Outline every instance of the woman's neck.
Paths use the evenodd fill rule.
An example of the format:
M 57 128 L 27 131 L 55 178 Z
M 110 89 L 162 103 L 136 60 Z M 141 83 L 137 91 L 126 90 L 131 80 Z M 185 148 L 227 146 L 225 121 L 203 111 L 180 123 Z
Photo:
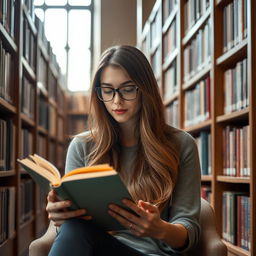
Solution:
M 120 126 L 121 130 L 120 139 L 121 145 L 125 146 L 126 147 L 130 147 L 138 144 L 138 139 L 135 135 L 134 126 L 132 127 L 127 126 L 123 125 Z

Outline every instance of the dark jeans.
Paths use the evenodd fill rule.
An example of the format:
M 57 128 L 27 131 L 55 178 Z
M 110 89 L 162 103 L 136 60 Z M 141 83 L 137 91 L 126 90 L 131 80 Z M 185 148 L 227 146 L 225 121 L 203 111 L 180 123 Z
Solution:
M 65 221 L 62 225 L 58 234 L 55 240 L 48 256 L 96 256 L 109 255 L 113 256 L 117 255 L 122 256 L 144 256 L 146 255 L 124 244 L 119 241 L 114 237 L 106 232 L 102 230 L 89 221 L 84 220 L 80 219 L 72 219 Z

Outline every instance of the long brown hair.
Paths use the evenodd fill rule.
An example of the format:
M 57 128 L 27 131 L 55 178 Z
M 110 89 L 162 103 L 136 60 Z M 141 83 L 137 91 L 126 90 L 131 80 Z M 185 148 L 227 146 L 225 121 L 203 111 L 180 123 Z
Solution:
M 138 116 L 138 123 L 136 127 L 136 132 L 138 139 L 138 146 L 139 148 L 133 170 L 129 174 L 129 178 L 125 172 L 121 173 L 130 193 L 135 201 L 141 199 L 152 203 L 158 205 L 161 211 L 170 197 L 176 181 L 179 162 L 177 153 L 172 136 L 175 130 L 165 124 L 164 111 L 164 107 L 159 93 L 159 89 L 157 83 L 150 65 L 143 53 L 135 47 L 129 46 L 115 46 L 105 51 L 102 56 L 92 84 L 90 107 L 90 114 L 89 125 L 91 133 L 89 137 L 92 146 L 88 157 L 90 165 L 94 164 L 107 162 L 114 166 L 115 169 L 120 172 L 121 160 L 118 156 L 120 154 L 121 146 L 119 140 L 119 128 L 118 124 L 107 111 L 103 103 L 96 97 L 95 88 L 100 86 L 102 72 L 106 66 L 111 65 L 120 67 L 126 71 L 132 80 L 139 88 L 141 95 L 141 107 Z

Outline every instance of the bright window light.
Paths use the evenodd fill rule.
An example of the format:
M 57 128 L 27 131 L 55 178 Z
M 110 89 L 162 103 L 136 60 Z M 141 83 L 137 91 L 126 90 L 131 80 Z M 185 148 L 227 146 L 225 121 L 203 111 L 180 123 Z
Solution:
M 43 10 L 39 8 L 35 8 L 35 13 L 42 22 L 44 21 L 44 11 Z
M 90 54 L 91 54 L 89 50 L 83 49 L 71 48 L 69 54 L 69 66 L 68 85 L 68 89 L 71 91 L 85 91 L 89 89 L 90 85 L 90 58 L 91 58 Z
M 48 9 L 45 13 L 45 31 L 47 39 L 50 41 L 54 52 L 57 58 L 57 60 L 60 66 L 63 73 L 66 73 L 66 59 L 65 54 L 66 56 L 65 50 L 67 38 L 67 26 L 66 28 L 67 20 L 67 11 L 64 9 Z
M 75 6 L 76 5 L 87 6 L 91 4 L 91 0 L 69 0 L 69 4 Z
M 42 5 L 44 2 L 44 0 L 34 0 L 34 5 Z
M 48 5 L 56 5 L 60 6 L 65 5 L 67 4 L 67 0 L 45 0 L 45 3 Z

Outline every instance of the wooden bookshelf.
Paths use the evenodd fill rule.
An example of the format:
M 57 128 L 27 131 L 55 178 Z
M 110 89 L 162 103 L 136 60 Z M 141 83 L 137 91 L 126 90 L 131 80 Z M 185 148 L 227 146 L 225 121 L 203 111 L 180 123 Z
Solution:
M 202 185 L 208 187 L 211 191 L 211 203 L 215 210 L 217 221 L 217 228 L 220 234 L 224 236 L 224 224 L 223 210 L 225 206 L 223 192 L 241 193 L 248 202 L 246 215 L 247 231 L 246 244 L 240 245 L 238 236 L 236 241 L 230 242 L 226 241 L 229 256 L 251 256 L 256 255 L 256 175 L 255 171 L 256 165 L 255 153 L 256 149 L 256 89 L 254 85 L 256 80 L 256 34 L 254 30 L 256 23 L 256 2 L 252 0 L 204 0 L 200 1 L 201 5 L 201 10 L 191 7 L 195 1 L 187 0 L 176 1 L 172 0 L 156 0 L 148 19 L 145 23 L 143 29 L 137 42 L 137 46 L 144 52 L 153 66 L 151 45 L 152 21 L 159 11 L 162 18 L 160 28 L 154 32 L 154 37 L 161 39 L 159 47 L 163 49 L 158 61 L 161 65 L 161 79 L 159 79 L 159 88 L 168 114 L 173 113 L 168 110 L 175 101 L 176 106 L 175 110 L 178 114 L 174 124 L 190 133 L 197 139 L 202 135 L 211 138 L 208 142 L 209 150 L 208 154 L 210 169 L 209 175 L 202 174 Z M 207 117 L 185 127 L 187 110 L 186 99 L 188 92 L 197 88 L 199 83 L 200 88 L 198 94 L 204 95 L 203 99 L 208 102 L 207 106 L 203 106 L 201 100 L 198 107 L 199 100 L 194 99 L 195 110 L 201 112 L 207 110 Z M 173 43 L 173 38 L 165 39 L 172 22 L 176 21 L 176 42 L 171 51 L 165 54 L 166 41 Z M 165 78 L 165 72 L 176 62 L 175 72 L 171 75 L 176 77 L 174 82 L 172 77 Z M 143 12 L 146 7 L 144 1 L 137 1 L 137 9 Z M 204 79 L 211 89 L 202 89 Z M 227 88 L 232 88 L 232 95 Z M 204 98 L 209 92 L 209 99 Z M 236 201 L 238 195 L 234 194 Z M 166 10 L 167 6 L 171 10 Z M 167 116 L 167 121 L 171 119 Z M 245 154 L 250 156 L 245 158 Z
M 2 217 L 4 209 L 12 226 L 4 230 L 7 235 L 3 236 L 3 227 L 0 228 L 0 255 L 13 256 L 28 255 L 28 249 L 30 242 L 43 233 L 48 226 L 48 222 L 45 210 L 46 202 L 46 196 L 18 164 L 16 159 L 25 157 L 29 154 L 36 153 L 52 161 L 60 170 L 64 170 L 66 142 L 65 135 L 66 131 L 65 124 L 66 103 L 65 98 L 66 93 L 61 84 L 61 74 L 49 42 L 45 39 L 43 23 L 33 15 L 33 10 L 29 10 L 25 4 L 29 2 L 33 7 L 33 0 L 26 1 L 18 0 L 8 0 L 7 15 L 3 15 L 0 5 L 0 76 L 0 133 L 1 139 L 0 160 L 0 190 L 7 190 L 10 196 L 10 203 L 14 207 L 9 211 L 7 205 L 3 205 L 2 197 L 0 208 Z M 41 116 L 45 111 L 49 111 L 50 107 L 53 114 Z M 45 65 L 42 72 L 42 61 L 42 57 Z M 24 203 L 30 206 L 25 211 Z M 6 77 L 4 83 L 1 77 Z M 43 105 L 41 105 L 40 99 L 43 99 Z M 2 20 L 3 16 L 9 18 Z

